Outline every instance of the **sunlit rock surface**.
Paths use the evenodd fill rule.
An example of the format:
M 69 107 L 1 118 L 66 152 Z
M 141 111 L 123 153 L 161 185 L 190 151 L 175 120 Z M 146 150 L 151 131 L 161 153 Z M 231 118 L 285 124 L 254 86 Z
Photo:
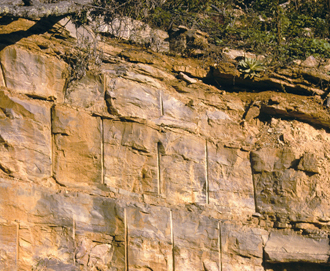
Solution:
M 330 181 L 329 176 L 330 160 L 329 111 L 320 97 L 273 92 L 264 85 L 261 92 L 231 92 L 202 82 L 209 72 L 193 60 L 154 53 L 109 40 L 103 41 L 103 63 L 99 66 L 92 66 L 82 78 L 71 80 L 69 65 L 62 59 L 75 45 L 75 40 L 59 25 L 54 25 L 53 32 L 13 40 L 9 30 L 25 32 L 35 22 L 18 20 L 0 28 L 0 126 L 0 270 L 75 270 L 194 271 L 329 270 Z M 227 84 L 239 72 L 228 63 L 215 71 L 220 84 Z M 180 71 L 197 78 L 196 83 L 190 84 L 177 78 Z

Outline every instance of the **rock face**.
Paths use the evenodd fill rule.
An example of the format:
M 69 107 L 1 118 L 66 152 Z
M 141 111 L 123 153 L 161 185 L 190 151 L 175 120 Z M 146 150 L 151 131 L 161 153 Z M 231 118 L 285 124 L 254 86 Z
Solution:
M 25 38 L 11 46 L 8 35 L 0 35 L 0 73 L 0 270 L 81 270 L 188 271 L 249 270 L 258 271 L 329 270 L 329 243 L 330 203 L 329 176 L 330 160 L 329 112 L 320 98 L 276 92 L 236 93 L 225 92 L 200 81 L 190 84 L 175 77 L 180 72 L 199 74 L 194 67 L 187 68 L 171 57 L 156 54 L 136 53 L 125 45 L 117 44 L 108 45 L 104 61 L 97 71 L 89 70 L 84 77 L 68 84 L 66 77 L 69 67 L 59 56 L 75 44 L 56 30 L 56 35 L 46 33 Z M 218 68 L 220 76 L 233 76 L 225 70 L 232 68 L 229 63 Z M 27 21 L 17 20 L 15 31 L 25 29 Z
M 194 29 L 190 29 L 184 26 L 179 26 L 170 30 L 170 34 L 169 38 L 170 44 L 170 50 L 178 53 L 183 54 L 187 53 L 190 55 L 198 55 L 203 53 L 203 50 L 209 47 L 208 40 L 208 34 L 198 30 Z
M 267 261 L 276 262 L 287 262 L 298 261 L 316 263 L 327 263 L 329 256 L 329 246 L 327 238 L 323 238 L 319 240 L 288 234 L 290 235 L 280 235 L 277 233 L 272 233 L 265 247 L 265 256 Z
M 51 158 L 51 147 L 50 105 L 46 103 L 40 103 L 32 102 L 12 96 L 3 88 L 0 92 L 0 106 L 1 110 L 0 127 L 1 156 L 0 161 L 0 166 L 3 171 L 11 175 L 28 180 L 33 180 L 50 176 L 52 163 Z
M 157 29 L 153 29 L 148 25 L 139 21 L 132 19 L 128 17 L 118 17 L 110 22 L 102 22 L 98 27 L 97 32 L 109 34 L 122 39 L 131 41 L 138 44 L 146 46 L 150 46 L 151 49 L 157 52 L 169 52 L 169 42 L 167 41 L 169 37 L 167 32 Z
M 6 88 L 15 90 L 19 93 L 27 94 L 27 95 L 45 99 L 56 99 L 60 102 L 63 102 L 64 93 L 65 75 L 67 68 L 66 64 L 53 57 L 48 57 L 47 55 L 37 54 L 22 49 L 18 47 L 10 46 L 12 47 L 7 47 L 1 51 L 0 57 L 3 70 L 3 76 L 5 79 Z

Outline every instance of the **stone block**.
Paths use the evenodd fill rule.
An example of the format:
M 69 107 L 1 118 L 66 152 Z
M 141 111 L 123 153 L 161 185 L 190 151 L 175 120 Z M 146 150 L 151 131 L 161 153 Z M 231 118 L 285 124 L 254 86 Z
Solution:
M 285 234 L 277 232 L 271 233 L 268 241 L 265 246 L 265 258 L 267 262 L 276 263 L 300 262 L 311 263 L 317 263 L 328 264 L 329 254 L 329 239 L 327 238 L 318 240 L 310 238 L 303 236 L 292 234 Z
M 144 193 L 157 193 L 158 166 L 157 165 L 157 143 L 160 137 L 156 131 L 144 125 L 135 123 L 104 120 L 104 176 L 105 184 L 111 187 L 123 189 L 132 192 L 141 194 Z
M 229 255 L 238 255 L 242 257 L 249 258 L 257 258 L 261 261 L 263 258 L 263 248 L 265 243 L 268 239 L 269 234 L 266 230 L 254 228 L 246 226 L 242 226 L 227 222 L 221 224 L 221 237 L 222 243 L 223 253 Z
M 126 208 L 127 212 L 127 222 L 129 241 L 128 245 L 129 267 L 130 270 L 140 270 L 142 267 L 147 268 L 142 270 L 169 270 L 172 260 L 172 253 L 170 241 L 170 212 L 167 208 L 155 206 L 151 206 L 144 204 L 135 204 Z
M 66 79 L 67 65 L 65 62 L 53 57 L 39 53 L 26 50 L 16 46 L 8 46 L 0 52 L 0 59 L 7 88 L 17 91 L 17 92 L 44 99 L 55 99 L 59 102 L 63 102 L 64 96 L 64 88 Z
M 109 112 L 116 115 L 131 117 L 136 117 L 150 120 L 159 118 L 161 114 L 160 103 L 160 93 L 158 89 L 136 82 L 132 81 L 122 78 L 117 78 L 113 79 L 107 78 L 106 100 Z
M 95 75 L 89 73 L 81 79 L 72 83 L 68 88 L 66 92 L 65 102 L 70 104 L 74 106 L 85 108 L 93 112 L 97 112 L 101 113 L 107 111 L 105 100 L 105 92 L 101 75 Z
M 295 156 L 293 151 L 289 148 L 277 149 L 273 149 L 265 148 L 260 150 L 252 152 L 251 155 L 251 160 L 252 168 L 254 172 L 264 172 L 262 171 L 270 172 L 284 170 L 290 168 L 295 160 Z
M 106 270 L 109 268 L 116 270 L 123 270 L 125 265 L 125 246 L 124 242 L 119 242 L 113 239 L 112 236 L 102 233 L 85 232 L 77 234 L 76 240 L 76 257 L 78 263 L 84 265 L 87 269 L 92 270 L 98 269 L 102 270 Z
M 206 181 L 205 148 L 205 141 L 195 136 L 187 134 L 183 135 L 170 132 L 166 133 L 166 134 L 161 142 L 163 151 L 160 156 L 161 184 L 161 193 L 168 201 L 176 204 L 183 203 L 197 203 L 204 204 L 206 201 L 205 197 L 206 193 Z
M 196 111 L 186 105 L 182 102 L 175 98 L 170 95 L 162 93 L 163 105 L 163 109 L 164 117 L 167 117 L 177 121 L 181 121 L 185 123 L 190 123 L 197 124 L 197 119 L 198 121 L 199 117 Z
M 41 267 L 53 270 L 76 270 L 73 262 L 74 256 L 77 263 L 84 263 L 84 259 L 88 259 L 85 267 L 90 270 L 94 267 L 106 266 L 122 270 L 124 266 L 124 212 L 120 202 L 115 200 L 92 196 L 81 193 L 67 191 L 63 193 L 27 183 L 20 183 L 10 180 L 0 179 L 0 217 L 5 220 L 10 221 L 18 220 L 20 224 L 19 235 L 20 240 L 19 257 L 19 268 L 28 270 L 32 268 Z M 7 252 L 1 254 L 0 258 L 7 259 L 10 267 L 15 267 L 15 263 L 11 262 L 11 259 L 15 260 L 16 254 L 16 224 L 8 230 L 0 225 L 0 232 L 1 248 Z M 73 227 L 75 223 L 75 240 L 73 240 Z
M 80 234 L 87 232 L 95 234 L 100 233 L 113 236 L 118 241 L 124 241 L 124 210 L 122 206 L 122 202 L 118 200 L 92 196 L 83 193 L 63 191 L 63 193 L 59 193 L 55 190 L 50 190 L 46 188 L 26 183 L 26 184 L 13 182 L 12 180 L 0 179 L 0 201 L 1 205 L 0 214 L 1 218 L 9 221 L 13 221 L 18 218 L 23 224 L 52 225 L 71 229 L 74 221 L 76 225 L 76 233 Z M 99 237 L 92 236 L 94 239 Z
M 246 140 L 246 135 L 244 135 L 242 130 L 239 124 L 228 116 L 228 114 L 223 111 L 217 110 L 207 110 L 204 115 L 200 115 L 198 122 L 198 129 L 196 132 L 200 129 L 206 137 L 210 137 L 215 139 L 221 142 L 232 143 L 236 144 L 237 146 Z
M 136 205 L 126 207 L 127 217 L 127 223 L 129 230 L 129 236 L 139 238 L 151 240 L 156 240 L 160 241 L 164 243 L 169 243 L 171 239 L 170 236 L 170 209 L 165 207 L 152 206 L 145 204 L 134 204 Z
M 24 180 L 33 180 L 51 177 L 51 144 L 50 105 L 42 102 L 27 100 L 11 96 L 3 90 L 0 93 L 0 148 L 1 152 L 0 163 L 0 169 L 6 173 L 17 177 Z
M 138 63 L 134 65 L 134 68 L 138 73 L 153 77 L 154 78 L 162 80 L 173 80 L 177 79 L 171 74 L 163 71 L 150 65 L 145 64 L 141 63 Z
M 17 237 L 17 225 L 13 224 L 0 224 L 0 241 L 1 245 L 0 252 L 0 269 L 3 270 L 9 270 L 13 269 L 17 266 L 16 259 L 16 253 L 17 245 L 16 247 Z
M 306 172 L 313 173 L 319 173 L 319 159 L 315 154 L 311 153 L 305 153 L 300 160 L 298 165 L 298 169 Z
M 47 268 L 53 270 L 75 270 L 73 261 L 74 253 L 74 241 L 72 237 L 72 228 L 64 228 L 60 226 L 55 226 L 51 227 L 44 225 L 41 226 L 37 225 L 28 228 L 29 235 L 23 228 L 20 232 L 21 237 L 26 237 L 25 242 L 27 243 L 31 242 L 31 247 L 25 245 L 24 247 L 20 249 L 21 255 L 20 254 L 21 263 L 26 262 L 32 262 L 34 267 Z M 34 250 L 32 257 L 28 257 L 27 250 Z M 24 241 L 21 240 L 21 248 Z M 26 252 L 23 255 L 22 252 Z
M 63 107 L 58 106 L 54 108 L 52 115 L 52 132 L 54 135 L 54 176 L 59 183 L 72 186 L 96 183 L 102 183 L 101 152 L 101 122 L 100 118 L 90 116 L 89 114 Z
M 200 208 L 193 204 L 186 207 L 187 208 L 176 209 L 172 210 L 173 215 L 173 228 L 175 243 L 176 246 L 183 248 L 190 248 L 199 250 L 212 251 L 218 251 L 218 221 L 214 218 L 205 216 Z
M 244 226 L 227 221 L 221 224 L 222 264 L 222 270 L 229 270 L 234 271 L 247 270 L 262 271 L 265 269 L 262 267 L 263 259 L 263 248 L 265 243 L 268 239 L 269 234 L 266 230 L 254 228 L 248 226 Z
M 167 243 L 160 242 L 159 240 L 147 239 L 136 236 L 130 236 L 129 239 L 128 252 L 129 270 L 140 271 L 155 270 L 164 271 L 171 270 L 172 256 L 171 244 Z
M 265 172 L 258 174 L 254 174 L 254 179 L 256 187 L 256 193 L 257 207 L 261 213 L 273 214 L 281 214 L 287 217 L 290 215 L 294 221 L 313 222 L 316 217 L 329 217 L 329 202 L 321 191 L 327 191 L 328 187 L 328 183 L 321 179 L 319 175 L 308 176 L 305 172 L 295 170 L 291 168 L 286 170 L 269 173 Z
M 209 190 L 210 202 L 215 205 L 218 210 L 224 213 L 236 214 L 240 216 L 244 214 L 251 214 L 255 211 L 253 182 L 250 162 L 249 153 L 233 148 L 228 148 L 220 145 L 218 146 L 209 143 L 208 148 Z
M 203 253 L 202 250 L 189 247 L 186 247 L 176 246 L 174 255 L 175 259 L 175 270 L 181 270 L 190 271 L 199 270 L 203 270 L 203 264 L 202 257 Z

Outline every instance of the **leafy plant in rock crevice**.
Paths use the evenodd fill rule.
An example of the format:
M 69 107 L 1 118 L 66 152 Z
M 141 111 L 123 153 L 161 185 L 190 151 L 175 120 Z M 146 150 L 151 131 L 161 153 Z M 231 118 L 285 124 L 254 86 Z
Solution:
M 243 75 L 244 79 L 248 78 L 252 79 L 255 77 L 259 77 L 261 72 L 265 70 L 264 65 L 260 61 L 256 59 L 250 58 L 245 57 L 245 58 L 241 60 L 238 64 L 238 69 Z

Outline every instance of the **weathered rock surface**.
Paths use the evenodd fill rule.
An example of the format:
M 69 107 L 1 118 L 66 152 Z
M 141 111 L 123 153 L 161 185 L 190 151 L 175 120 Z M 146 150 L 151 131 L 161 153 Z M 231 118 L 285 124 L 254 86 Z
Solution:
M 45 99 L 56 99 L 60 102 L 63 102 L 64 95 L 65 75 L 67 67 L 66 63 L 54 57 L 50 57 L 46 55 L 31 52 L 18 47 L 10 46 L 12 47 L 7 47 L 1 51 L 0 57 L 2 65 L 4 78 L 6 87 L 15 91 L 29 95 L 33 97 L 39 97 Z
M 104 98 L 105 94 L 104 85 L 102 82 L 102 76 L 100 75 L 87 74 L 87 75 L 72 84 L 67 88 L 65 98 L 65 102 L 74 106 L 81 107 L 89 109 L 93 112 L 106 112 L 106 104 Z
M 265 247 L 265 256 L 267 261 L 272 262 L 279 262 L 283 263 L 296 261 L 297 262 L 324 263 L 328 263 L 329 255 L 329 239 L 327 238 L 322 239 L 318 240 L 313 239 L 295 235 L 287 235 L 276 233 L 272 233 Z
M 109 22 L 102 21 L 98 27 L 97 31 L 101 33 L 111 34 L 116 37 L 121 38 L 125 40 L 129 40 L 138 44 L 146 46 L 150 46 L 151 49 L 157 52 L 169 52 L 169 42 L 167 41 L 169 37 L 167 32 L 157 29 L 153 29 L 148 25 L 140 21 L 134 20 L 128 17 L 118 17 L 113 20 Z
M 292 67 L 284 69 L 280 69 L 275 72 L 270 70 L 268 73 L 260 73 L 252 78 L 244 78 L 244 74 L 241 74 L 237 69 L 237 61 L 225 61 L 211 67 L 210 71 L 207 75 L 206 79 L 210 80 L 222 87 L 240 90 L 251 90 L 264 91 L 268 90 L 285 92 L 288 93 L 292 93 L 300 95 L 324 95 L 326 90 L 322 87 L 322 83 L 326 83 L 330 81 L 330 77 L 327 73 L 325 66 L 317 70 L 313 67 Z
M 91 116 L 84 112 L 81 112 L 63 107 L 57 106 L 52 109 L 52 125 L 53 145 L 54 159 L 53 166 L 54 176 L 57 181 L 62 184 L 88 183 L 93 182 L 100 183 L 102 174 L 101 163 L 101 119 L 96 117 Z M 79 182 L 76 181 L 78 177 Z
M 118 77 L 109 79 L 106 94 L 106 99 L 108 106 L 109 113 L 121 116 L 138 117 L 144 119 L 155 119 L 160 117 L 160 90 L 153 86 L 140 84 L 134 81 Z
M 50 105 L 45 103 L 34 101 L 30 101 L 11 96 L 4 88 L 0 92 L 0 146 L 1 150 L 0 169 L 10 175 L 27 180 L 39 179 L 46 178 L 51 176 L 51 169 L 52 161 L 51 146 Z
M 221 84 L 228 82 L 226 91 L 199 81 L 193 84 L 177 79 L 179 71 L 200 79 L 207 77 L 207 71 L 199 66 L 195 61 L 138 50 L 126 44 L 104 41 L 104 61 L 98 69 L 90 69 L 83 78 L 67 83 L 68 65 L 60 58 L 74 46 L 74 41 L 56 25 L 51 33 L 29 36 L 10 45 L 9 31 L 24 31 L 34 24 L 26 20 L 16 20 L 0 29 L 0 136 L 0 270 L 116 270 L 153 271 L 183 270 L 187 271 L 250 270 L 257 271 L 329 270 L 330 184 L 330 159 L 329 112 L 320 97 L 293 94 L 264 91 L 258 93 L 246 92 L 228 92 L 228 85 L 238 78 L 239 74 L 233 63 L 221 63 L 211 71 Z M 320 75 L 304 70 L 304 85 L 310 87 Z M 293 71 L 281 71 L 283 80 Z M 248 82 L 241 78 L 237 81 L 243 86 Z
M 5 87 L 5 81 L 4 80 L 2 67 L 0 65 L 0 87 Z
M 127 190 L 127 191 L 140 194 L 149 193 L 157 194 L 157 170 L 157 144 L 159 136 L 157 131 L 143 125 L 135 123 L 104 120 L 103 124 L 104 126 L 104 182 L 108 185 L 115 188 Z
M 183 54 L 196 55 L 203 54 L 203 50 L 209 47 L 208 40 L 208 34 L 199 30 L 195 29 L 190 29 L 186 27 L 181 25 L 176 28 L 172 28 L 170 31 L 169 41 L 170 49 L 171 51 Z

